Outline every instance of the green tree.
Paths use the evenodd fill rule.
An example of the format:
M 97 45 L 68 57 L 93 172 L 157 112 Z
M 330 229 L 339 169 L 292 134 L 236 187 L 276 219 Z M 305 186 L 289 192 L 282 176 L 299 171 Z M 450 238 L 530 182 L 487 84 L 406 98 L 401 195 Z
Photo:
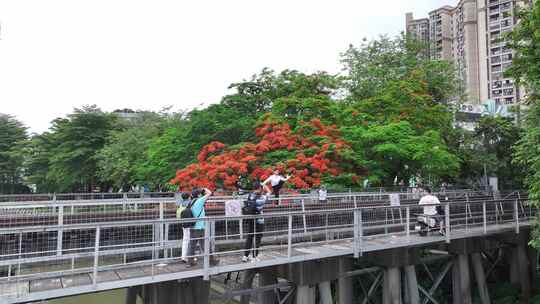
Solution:
M 512 188 L 521 188 L 522 180 L 521 172 L 524 172 L 522 167 L 512 163 L 512 154 L 514 147 L 521 135 L 520 129 L 511 120 L 501 117 L 484 116 L 480 119 L 478 125 L 475 129 L 474 136 L 478 141 L 476 152 L 491 162 L 486 167 L 487 174 L 493 174 L 498 177 L 500 186 Z
M 33 136 L 29 141 L 25 148 L 25 154 L 27 158 L 26 164 L 25 166 L 27 179 L 28 183 L 36 185 L 37 192 L 58 192 L 55 182 L 48 177 L 49 167 L 49 160 L 52 156 L 52 150 L 55 144 L 52 133 L 45 132 L 42 134 Z
M 396 176 L 401 180 L 408 181 L 410 177 L 419 175 L 426 181 L 433 183 L 456 176 L 459 165 L 459 159 L 449 150 L 445 137 L 452 128 L 452 115 L 447 106 L 443 104 L 434 102 L 426 83 L 423 79 L 422 71 L 414 70 L 409 75 L 400 80 L 389 81 L 378 95 L 365 99 L 349 102 L 349 108 L 343 112 L 342 127 L 346 139 L 351 143 L 359 158 L 358 162 L 365 161 L 369 170 L 369 179 L 379 185 L 391 185 Z
M 146 152 L 152 140 L 162 134 L 167 125 L 167 119 L 175 119 L 164 113 L 146 112 L 138 112 L 135 118 L 127 120 L 120 124 L 122 129 L 112 131 L 107 140 L 107 144 L 102 149 L 97 152 L 96 157 L 98 161 L 98 175 L 102 183 L 109 183 L 116 188 L 128 188 L 132 185 L 141 184 L 153 185 L 154 184 L 150 176 L 146 176 L 140 168 L 146 160 Z
M 37 185 L 44 185 L 51 190 L 56 192 L 77 191 L 91 191 L 98 185 L 105 189 L 105 185 L 99 183 L 96 153 L 103 148 L 110 133 L 115 127 L 116 116 L 103 112 L 95 106 L 86 106 L 81 109 L 76 109 L 65 118 L 58 118 L 54 120 L 49 131 L 33 139 L 31 158 L 29 163 L 31 178 Z
M 333 115 L 328 112 L 334 104 L 330 97 L 332 90 L 338 88 L 338 79 L 325 73 L 305 74 L 292 70 L 287 70 L 277 73 L 269 69 L 263 69 L 260 73 L 247 80 L 231 84 L 230 88 L 237 91 L 223 97 L 220 103 L 211 105 L 204 109 L 195 109 L 185 114 L 159 136 L 152 139 L 148 146 L 144 163 L 137 170 L 139 176 L 144 176 L 148 179 L 152 180 L 155 186 L 161 187 L 174 177 L 176 170 L 196 161 L 196 156 L 201 148 L 212 141 L 218 141 L 231 146 L 255 140 L 255 128 L 265 114 L 273 115 L 281 120 L 285 120 L 296 126 L 296 120 L 307 120 L 311 118 L 322 116 L 334 121 Z
M 26 127 L 19 121 L 12 116 L 0 113 L 0 193 L 17 193 L 27 191 L 29 190 L 22 185 L 23 169 L 24 157 L 23 150 L 25 142 L 27 139 Z
M 518 13 L 518 18 L 521 20 L 509 35 L 509 46 L 513 48 L 515 52 L 512 65 L 506 73 L 513 77 L 518 85 L 524 85 L 527 89 L 529 107 L 526 112 L 524 133 L 517 146 L 515 156 L 515 162 L 525 168 L 526 175 L 525 182 L 528 187 L 530 196 L 538 206 L 540 198 L 540 80 L 540 38 L 540 2 L 534 0 L 528 9 L 523 10 Z M 540 220 L 538 220 L 533 240 L 533 244 L 536 248 L 540 248 Z
M 428 93 L 434 101 L 441 102 L 449 101 L 450 97 L 458 97 L 456 73 L 453 63 L 442 60 L 432 60 L 425 56 L 426 45 L 402 36 L 391 39 L 382 35 L 379 39 L 366 42 L 357 47 L 351 45 L 347 51 L 342 54 L 341 60 L 348 75 L 348 79 L 345 83 L 353 99 L 366 99 L 381 95 L 389 83 L 407 77 L 415 70 L 423 70 L 423 77 L 428 89 Z

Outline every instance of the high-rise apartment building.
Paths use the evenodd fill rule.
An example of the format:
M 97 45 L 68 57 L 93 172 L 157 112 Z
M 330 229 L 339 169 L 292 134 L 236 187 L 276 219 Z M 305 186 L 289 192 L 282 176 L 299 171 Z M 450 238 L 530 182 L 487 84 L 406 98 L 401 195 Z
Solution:
M 482 103 L 489 99 L 494 100 L 497 105 L 504 105 L 513 104 L 519 101 L 522 93 L 514 84 L 512 79 L 504 77 L 503 73 L 511 64 L 513 53 L 511 49 L 507 47 L 503 37 L 505 33 L 511 31 L 516 22 L 515 8 L 528 1 L 522 0 L 460 0 L 455 7 L 446 6 L 430 11 L 426 26 L 426 19 L 413 19 L 412 13 L 406 13 L 406 30 L 409 35 L 430 44 L 429 54 L 432 59 L 442 59 L 454 61 L 460 78 L 465 87 L 465 91 L 470 103 Z M 426 40 L 422 34 L 427 27 L 429 34 Z
M 429 43 L 429 19 L 426 18 L 413 20 L 413 13 L 406 13 L 406 32 L 413 38 L 422 42 Z

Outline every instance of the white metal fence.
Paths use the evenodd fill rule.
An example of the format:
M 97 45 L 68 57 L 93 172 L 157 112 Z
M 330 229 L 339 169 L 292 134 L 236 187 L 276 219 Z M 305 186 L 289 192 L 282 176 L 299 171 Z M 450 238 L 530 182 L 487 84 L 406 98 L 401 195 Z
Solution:
M 335 244 L 341 248 L 350 248 L 355 256 L 361 256 L 364 251 L 410 245 L 418 241 L 414 227 L 417 214 L 423 213 L 423 207 L 417 205 L 360 207 L 349 199 L 345 200 L 346 206 L 339 209 L 329 209 L 293 210 L 289 209 L 252 216 L 227 217 L 220 215 L 194 220 L 186 220 L 165 217 L 165 203 L 140 203 L 137 209 L 130 209 L 134 203 L 117 202 L 103 206 L 90 204 L 78 205 L 37 206 L 29 207 L 34 212 L 27 222 L 4 222 L 0 227 L 0 284 L 26 282 L 41 278 L 74 275 L 84 275 L 89 279 L 83 286 L 94 286 L 104 281 L 126 279 L 114 271 L 122 270 L 135 276 L 154 276 L 165 271 L 163 266 L 178 263 L 181 252 L 182 230 L 181 225 L 188 222 L 203 221 L 206 225 L 199 238 L 203 248 L 190 257 L 199 259 L 198 265 L 193 268 L 205 277 L 243 264 L 240 259 L 244 253 L 245 240 L 251 234 L 262 234 L 262 244 L 257 248 L 264 263 L 286 263 L 310 253 L 310 249 L 318 246 Z M 521 225 L 528 225 L 536 211 L 526 199 L 507 199 L 499 200 L 457 201 L 443 204 L 445 211 L 445 235 L 429 238 L 449 241 L 458 236 L 480 235 L 504 229 L 511 229 L 518 233 Z M 93 218 L 88 215 L 104 208 L 109 212 L 124 212 L 128 210 L 143 210 L 143 215 L 153 215 L 146 219 L 135 214 L 128 222 L 104 217 Z M 3 289 L 11 299 L 24 298 L 28 292 L 21 294 L 18 289 Z M 247 227 L 264 218 L 264 231 L 256 231 Z M 220 261 L 218 267 L 211 264 L 213 257 Z M 180 267 L 177 272 L 191 270 Z M 64 217 L 71 211 L 74 217 Z M 317 257 L 324 257 L 324 253 L 318 252 Z M 39 288 L 34 286 L 32 290 L 38 292 Z M 59 215 L 49 219 L 50 214 Z

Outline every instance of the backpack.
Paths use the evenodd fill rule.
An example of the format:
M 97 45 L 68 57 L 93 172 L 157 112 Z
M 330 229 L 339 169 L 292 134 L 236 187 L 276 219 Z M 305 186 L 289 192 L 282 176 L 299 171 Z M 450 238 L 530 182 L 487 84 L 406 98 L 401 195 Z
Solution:
M 183 208 L 184 209 L 180 211 L 180 218 L 183 219 L 188 219 L 195 218 L 195 217 L 192 211 L 192 207 L 196 200 L 196 198 L 189 203 L 187 207 Z M 183 228 L 192 228 L 195 226 L 195 222 L 186 222 L 181 224 Z M 202 211 L 201 211 L 197 217 L 197 218 L 201 215 Z
M 250 193 L 247 198 L 244 202 L 244 206 L 242 208 L 242 214 L 245 215 L 252 215 L 259 214 L 256 201 L 260 196 L 260 195 L 254 193 Z

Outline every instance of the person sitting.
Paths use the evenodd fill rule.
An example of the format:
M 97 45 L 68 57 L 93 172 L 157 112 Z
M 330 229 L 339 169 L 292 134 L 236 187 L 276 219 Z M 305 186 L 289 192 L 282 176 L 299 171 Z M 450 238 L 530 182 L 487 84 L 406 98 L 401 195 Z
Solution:
M 431 228 L 435 227 L 437 223 L 436 216 L 443 215 L 437 209 L 441 210 L 440 205 L 441 204 L 439 200 L 436 196 L 432 195 L 430 187 L 426 187 L 422 190 L 424 190 L 424 194 L 420 200 L 418 205 L 427 205 L 423 207 L 423 215 L 421 218 L 423 222 Z M 440 225 L 441 233 L 442 231 L 442 225 Z
M 269 176 L 262 184 L 264 187 L 269 182 L 272 188 L 272 194 L 273 192 L 275 198 L 278 198 L 280 194 L 280 191 L 286 181 L 290 179 L 291 176 L 287 175 L 289 176 L 284 177 L 281 175 L 279 170 L 275 170 L 272 175 Z

